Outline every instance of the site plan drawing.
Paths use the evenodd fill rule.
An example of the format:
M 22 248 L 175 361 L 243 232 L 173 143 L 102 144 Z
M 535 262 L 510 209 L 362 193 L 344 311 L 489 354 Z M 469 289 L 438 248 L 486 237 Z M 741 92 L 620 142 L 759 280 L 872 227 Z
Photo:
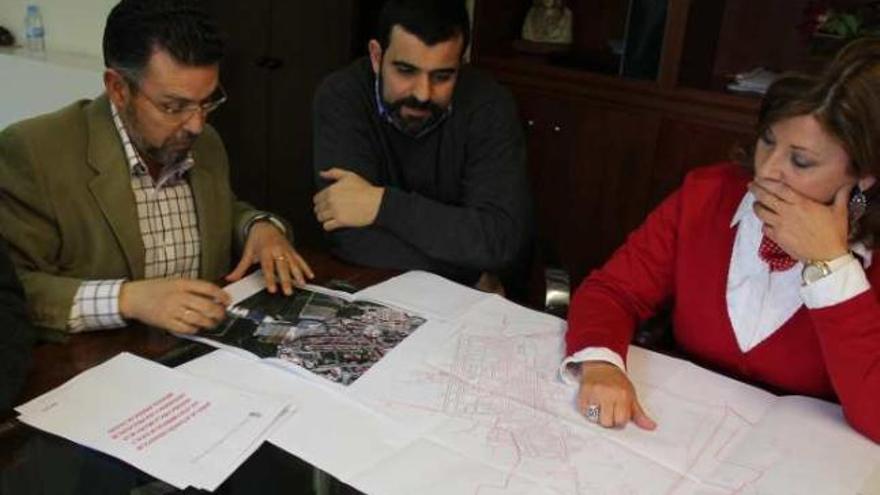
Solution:
M 388 441 L 373 431 L 369 436 L 382 446 L 366 459 L 350 460 L 343 470 L 332 474 L 368 494 L 530 494 L 689 495 L 830 494 L 875 493 L 861 489 L 880 472 L 880 448 L 847 426 L 837 405 L 802 397 L 779 397 L 683 361 L 633 347 L 627 365 L 643 405 L 660 426 L 650 433 L 631 425 L 621 429 L 606 429 L 587 422 L 574 408 L 576 385 L 560 379 L 559 367 L 563 357 L 564 321 L 516 305 L 497 297 L 476 300 L 462 315 L 443 321 L 429 320 L 344 392 L 360 404 L 361 413 L 352 408 L 352 421 L 370 411 L 375 425 L 395 425 L 384 433 Z M 295 437 L 303 431 L 296 425 L 275 436 L 277 444 L 296 452 Z M 369 451 L 368 442 L 345 436 L 335 450 Z M 321 455 L 306 459 L 321 467 Z M 430 294 L 442 294 L 445 288 L 439 285 Z
M 378 346 L 382 357 L 346 387 L 322 387 L 320 382 L 293 380 L 298 385 L 297 412 L 271 432 L 269 441 L 369 495 L 594 495 L 804 495 L 880 495 L 880 447 L 853 430 L 844 419 L 839 405 L 801 396 L 779 397 L 682 360 L 631 346 L 626 365 L 643 406 L 659 427 L 647 432 L 632 425 L 608 430 L 588 422 L 575 408 L 577 384 L 561 372 L 565 321 L 421 272 L 411 272 L 339 300 L 304 292 L 281 310 L 264 301 L 239 307 L 241 317 L 256 326 L 246 339 L 274 345 L 288 337 L 276 324 L 309 334 L 311 322 L 344 317 L 350 304 L 360 303 L 389 308 L 390 314 L 370 307 L 368 320 L 383 322 L 393 348 Z M 365 325 L 354 325 L 363 336 Z M 230 367 L 217 365 L 217 374 Z

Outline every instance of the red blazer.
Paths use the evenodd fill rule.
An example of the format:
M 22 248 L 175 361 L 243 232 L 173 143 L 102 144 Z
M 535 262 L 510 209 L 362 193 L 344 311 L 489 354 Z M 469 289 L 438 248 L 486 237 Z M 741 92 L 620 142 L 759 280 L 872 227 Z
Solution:
M 727 275 L 736 229 L 729 226 L 752 177 L 738 165 L 727 163 L 698 169 L 688 174 L 682 187 L 665 200 L 644 222 L 602 268 L 592 273 L 578 289 L 571 304 L 566 342 L 569 355 L 589 346 L 609 347 L 624 358 L 636 324 L 654 314 L 658 306 L 672 298 L 674 332 L 677 344 L 685 354 L 730 376 L 763 383 L 791 393 L 839 400 L 851 425 L 875 441 L 880 441 L 880 303 L 875 292 L 880 282 L 880 255 L 876 250 L 867 275 L 873 289 L 837 305 L 812 311 L 803 306 L 779 330 L 746 354 L 739 350 L 726 307 Z

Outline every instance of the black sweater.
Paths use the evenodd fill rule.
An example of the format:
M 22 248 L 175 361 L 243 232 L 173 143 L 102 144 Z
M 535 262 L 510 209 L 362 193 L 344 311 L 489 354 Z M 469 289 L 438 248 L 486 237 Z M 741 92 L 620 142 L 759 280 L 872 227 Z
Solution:
M 0 411 L 4 411 L 13 406 L 27 373 L 33 336 L 32 328 L 26 316 L 23 291 L 8 256 L 5 243 L 0 240 Z
M 337 167 L 353 171 L 375 185 L 385 187 L 385 194 L 375 223 L 370 227 L 338 230 L 330 235 L 333 252 L 342 258 L 362 265 L 409 270 L 416 269 L 431 271 L 464 283 L 473 283 L 482 271 L 497 272 L 506 269 L 526 247 L 531 235 L 531 207 L 525 168 L 526 154 L 523 134 L 511 94 L 487 76 L 470 67 L 462 66 L 453 96 L 453 112 L 437 128 L 417 139 L 404 135 L 378 114 L 374 78 L 369 59 L 363 58 L 328 77 L 317 90 L 314 105 L 314 159 L 315 179 L 320 190 L 329 184 L 317 175 L 322 170 Z

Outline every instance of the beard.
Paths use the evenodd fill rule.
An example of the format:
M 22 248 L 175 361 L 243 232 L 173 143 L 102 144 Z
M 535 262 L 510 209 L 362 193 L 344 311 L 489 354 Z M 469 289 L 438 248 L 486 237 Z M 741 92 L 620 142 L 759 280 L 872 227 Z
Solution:
M 393 124 L 402 132 L 412 137 L 417 137 L 438 122 L 445 116 L 446 110 L 432 101 L 421 101 L 413 96 L 402 98 L 392 102 L 386 100 L 384 94 L 384 82 L 380 76 L 379 83 L 383 103 Z M 405 116 L 402 112 L 404 108 L 419 110 L 425 110 L 429 112 L 426 116 L 422 117 L 412 116 Z
M 125 112 L 129 136 L 135 148 L 145 160 L 155 163 L 163 168 L 175 166 L 185 160 L 189 154 L 196 140 L 198 135 L 182 129 L 167 138 L 158 146 L 153 145 L 148 142 L 141 131 L 141 124 L 132 105 L 128 105 Z

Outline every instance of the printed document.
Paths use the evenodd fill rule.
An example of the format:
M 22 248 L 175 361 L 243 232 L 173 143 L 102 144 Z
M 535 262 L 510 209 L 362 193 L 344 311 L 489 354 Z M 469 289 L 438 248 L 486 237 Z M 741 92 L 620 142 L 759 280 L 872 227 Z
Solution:
M 127 353 L 123 353 L 79 375 L 60 387 L 17 408 L 22 422 L 115 457 L 147 473 L 180 489 L 190 487 L 213 491 L 259 447 L 279 418 L 292 409 L 291 400 L 243 391 L 165 367 Z

